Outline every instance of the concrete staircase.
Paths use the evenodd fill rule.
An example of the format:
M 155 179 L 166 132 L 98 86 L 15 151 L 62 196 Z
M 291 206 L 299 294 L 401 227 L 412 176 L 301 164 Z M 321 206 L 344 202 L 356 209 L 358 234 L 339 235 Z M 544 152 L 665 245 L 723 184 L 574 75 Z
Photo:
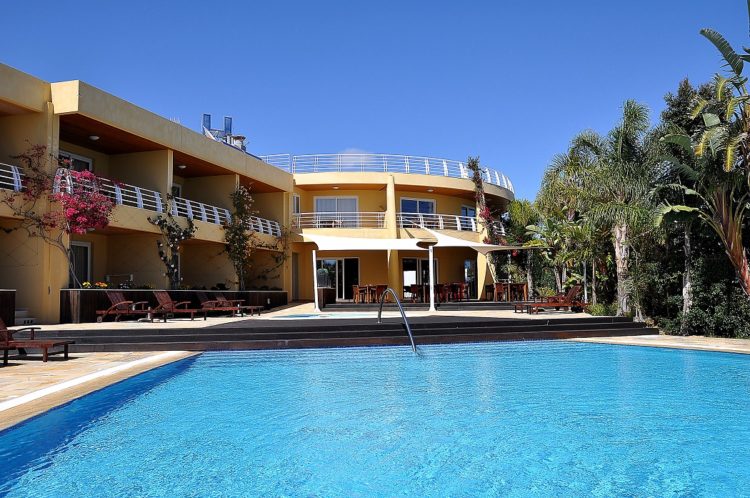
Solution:
M 18 308 L 20 309 L 15 309 L 15 317 L 14 324 L 17 326 L 32 325 L 36 323 L 36 318 L 30 317 L 28 309 L 22 308 Z
M 378 325 L 375 320 L 332 319 L 306 320 L 261 320 L 247 319 L 207 328 L 165 328 L 155 324 L 145 324 L 143 329 L 121 329 L 77 331 L 47 331 L 37 334 L 39 338 L 46 337 L 73 340 L 77 343 L 71 347 L 71 352 L 110 351 L 210 350 L 292 348 L 382 345 L 408 345 L 408 338 L 400 319 L 390 318 Z M 585 318 L 529 319 L 497 319 L 438 316 L 410 318 L 410 323 L 417 345 L 447 343 L 516 340 L 529 340 L 657 334 L 657 330 L 625 318 L 603 317 Z

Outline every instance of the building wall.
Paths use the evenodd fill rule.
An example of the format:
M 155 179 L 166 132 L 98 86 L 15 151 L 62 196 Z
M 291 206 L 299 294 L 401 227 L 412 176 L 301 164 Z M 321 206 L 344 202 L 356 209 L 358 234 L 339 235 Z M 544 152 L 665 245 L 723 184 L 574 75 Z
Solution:
M 232 289 L 237 289 L 237 279 L 232 265 L 227 255 L 224 251 L 224 245 L 216 243 L 191 243 L 183 244 L 180 252 L 183 284 L 191 286 L 204 287 L 210 289 L 218 284 L 223 284 Z

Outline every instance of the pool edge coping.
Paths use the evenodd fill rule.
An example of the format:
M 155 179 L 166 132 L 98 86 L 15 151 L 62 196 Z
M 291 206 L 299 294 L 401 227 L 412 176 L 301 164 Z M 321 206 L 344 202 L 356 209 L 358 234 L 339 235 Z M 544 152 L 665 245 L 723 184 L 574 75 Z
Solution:
M 149 356 L 93 372 L 45 387 L 5 401 L 0 402 L 0 432 L 24 421 L 71 401 L 129 378 L 159 367 L 190 357 L 201 354 L 195 351 L 162 351 Z

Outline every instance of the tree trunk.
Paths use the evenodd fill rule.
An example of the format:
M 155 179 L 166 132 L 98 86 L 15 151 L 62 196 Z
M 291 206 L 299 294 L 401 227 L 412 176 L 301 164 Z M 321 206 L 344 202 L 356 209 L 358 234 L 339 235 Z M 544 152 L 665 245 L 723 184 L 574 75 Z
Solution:
M 613 226 L 614 246 L 617 280 L 617 316 L 622 316 L 630 313 L 630 307 L 628 285 L 629 272 L 628 271 L 630 248 L 627 239 L 627 225 L 620 223 Z
M 556 285 L 556 289 L 558 293 L 562 292 L 562 287 L 561 282 L 560 273 L 556 267 L 553 267 L 553 271 L 555 276 Z
M 526 272 L 527 286 L 528 296 L 533 296 L 533 286 L 532 263 L 533 262 L 532 255 L 532 251 L 527 249 L 526 254 Z
M 567 280 L 567 265 L 563 263 L 561 273 L 561 283 L 560 290 L 562 293 L 565 284 Z
M 685 329 L 686 328 L 685 317 L 689 312 L 692 306 L 692 280 L 691 271 L 692 251 L 690 234 L 691 236 L 691 225 L 686 223 L 684 235 L 684 247 L 685 263 L 683 277 L 683 286 L 682 288 L 683 304 L 682 310 L 683 316 L 681 324 L 681 332 L 686 335 L 687 333 Z
M 597 305 L 596 283 L 596 261 L 594 258 L 592 261 L 592 272 L 591 276 L 592 280 L 591 289 L 592 293 L 592 297 L 591 301 L 593 305 Z

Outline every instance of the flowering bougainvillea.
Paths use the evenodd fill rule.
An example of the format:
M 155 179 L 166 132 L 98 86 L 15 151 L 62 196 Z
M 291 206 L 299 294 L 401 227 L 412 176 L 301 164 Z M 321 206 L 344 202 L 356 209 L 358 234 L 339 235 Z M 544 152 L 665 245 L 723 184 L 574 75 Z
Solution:
M 487 204 L 484 189 L 481 168 L 478 157 L 469 157 L 467 161 L 467 167 L 472 173 L 472 180 L 475 186 L 475 196 L 476 202 L 479 208 L 478 217 L 486 230 L 486 234 L 483 240 L 484 244 L 507 245 L 507 241 L 503 235 L 502 230 L 502 224 L 499 219 Z M 489 252 L 488 257 L 489 266 L 494 281 L 498 282 L 498 273 L 499 259 L 496 252 Z
M 70 170 L 69 161 L 52 156 L 44 145 L 32 145 L 25 153 L 12 157 L 21 163 L 21 188 L 17 190 L 0 190 L 0 203 L 6 205 L 21 222 L 14 229 L 25 230 L 30 237 L 37 237 L 54 247 L 58 248 L 67 258 L 74 287 L 80 287 L 75 272 L 74 263 L 69 245 L 69 236 L 73 234 L 81 234 L 108 226 L 114 204 L 112 200 L 98 189 L 99 179 L 94 173 L 87 171 L 79 172 Z

